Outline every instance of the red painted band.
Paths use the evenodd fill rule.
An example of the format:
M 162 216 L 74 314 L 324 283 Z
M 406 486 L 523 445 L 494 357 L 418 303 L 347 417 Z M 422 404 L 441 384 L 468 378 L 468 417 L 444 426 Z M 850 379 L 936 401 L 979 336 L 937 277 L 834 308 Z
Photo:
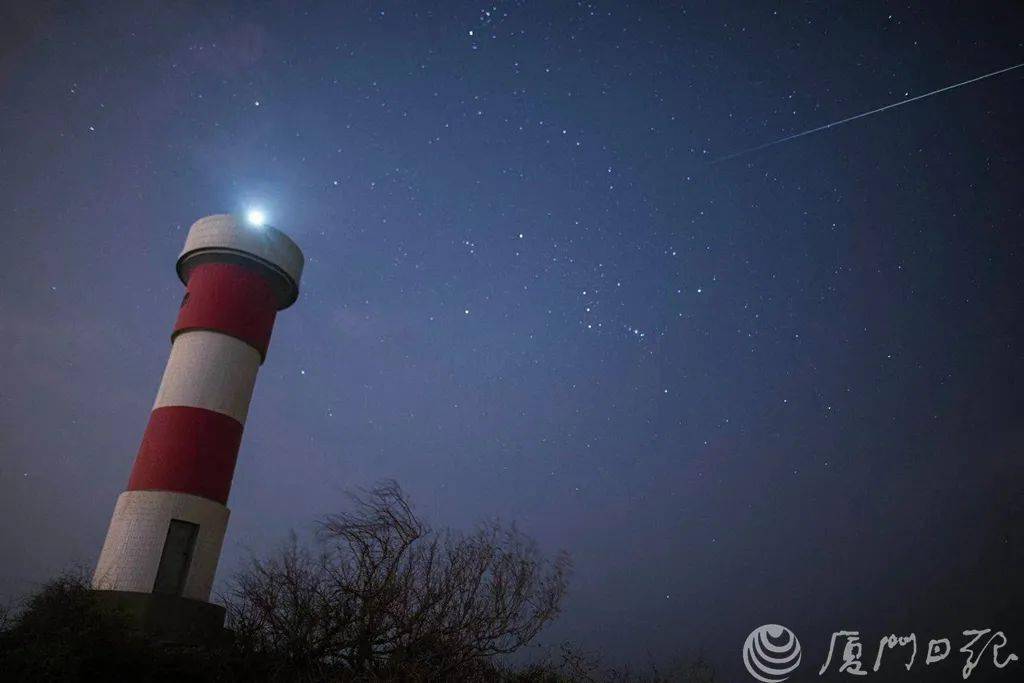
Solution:
M 242 425 L 233 418 L 211 410 L 186 406 L 168 406 L 153 410 L 132 470 L 127 490 L 160 490 L 175 491 L 197 495 L 224 504 L 227 500 L 243 429 Z
M 196 266 L 189 274 L 187 289 L 174 329 L 174 335 L 189 329 L 209 329 L 235 337 L 249 344 L 265 357 L 276 315 L 278 300 L 270 280 L 256 269 L 233 263 L 212 262 Z

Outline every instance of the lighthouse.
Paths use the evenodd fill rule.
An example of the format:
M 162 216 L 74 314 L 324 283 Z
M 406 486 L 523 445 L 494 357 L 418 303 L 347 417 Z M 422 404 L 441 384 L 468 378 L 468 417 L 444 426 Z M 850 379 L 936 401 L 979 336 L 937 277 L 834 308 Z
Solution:
M 265 361 L 276 314 L 296 301 L 304 260 L 301 250 L 288 236 L 251 214 L 248 220 L 225 214 L 203 217 L 192 225 L 175 268 L 186 289 L 172 333 L 169 357 L 125 491 L 118 497 L 91 584 L 98 598 L 117 607 L 145 630 L 174 639 L 206 637 L 222 628 L 224 608 L 208 602 L 229 517 L 227 503 L 245 423 L 259 367 Z

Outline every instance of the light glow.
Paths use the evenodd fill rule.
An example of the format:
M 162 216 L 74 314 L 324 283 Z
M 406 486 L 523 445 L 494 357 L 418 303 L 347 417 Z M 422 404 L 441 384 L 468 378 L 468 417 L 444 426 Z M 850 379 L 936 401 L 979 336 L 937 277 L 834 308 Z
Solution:
M 246 213 L 246 218 L 249 223 L 255 227 L 263 227 L 266 222 L 266 216 L 261 210 L 255 209 L 251 209 Z

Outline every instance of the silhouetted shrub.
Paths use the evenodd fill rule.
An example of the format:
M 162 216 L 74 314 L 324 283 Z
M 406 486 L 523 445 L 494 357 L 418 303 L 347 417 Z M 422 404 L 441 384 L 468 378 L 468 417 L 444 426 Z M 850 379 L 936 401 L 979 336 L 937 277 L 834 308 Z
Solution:
M 328 675 L 407 676 L 420 671 L 464 679 L 494 674 L 482 661 L 495 655 L 514 652 L 532 640 L 542 627 L 557 615 L 566 587 L 568 560 L 563 554 L 550 561 L 539 553 L 533 541 L 512 526 L 489 523 L 468 534 L 432 531 L 416 514 L 398 485 L 390 481 L 353 498 L 351 509 L 323 519 L 315 548 L 301 547 L 295 537 L 270 558 L 256 559 L 233 579 L 226 597 L 229 625 L 235 633 L 237 647 L 292 672 L 315 679 Z

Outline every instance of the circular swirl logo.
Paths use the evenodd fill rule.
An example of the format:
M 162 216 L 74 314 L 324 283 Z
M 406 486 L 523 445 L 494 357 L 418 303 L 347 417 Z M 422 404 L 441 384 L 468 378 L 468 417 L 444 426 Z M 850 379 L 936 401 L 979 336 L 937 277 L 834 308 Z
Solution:
M 743 646 L 743 657 L 746 668 L 752 677 L 763 683 L 780 683 L 788 679 L 790 674 L 798 667 L 801 661 L 801 648 L 798 639 L 790 629 L 777 624 L 769 624 L 759 627 L 749 634 Z

